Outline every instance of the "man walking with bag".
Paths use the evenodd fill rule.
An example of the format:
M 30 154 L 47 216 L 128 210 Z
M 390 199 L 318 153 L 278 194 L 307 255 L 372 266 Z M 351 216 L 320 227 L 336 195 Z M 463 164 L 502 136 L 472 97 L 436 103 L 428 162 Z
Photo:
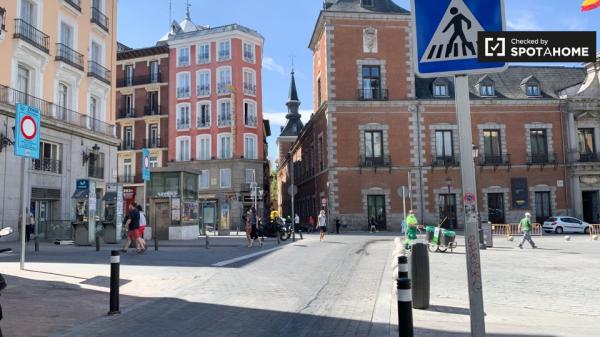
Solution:
M 528 211 L 526 214 L 525 212 L 525 216 L 520 222 L 520 226 L 523 233 L 523 238 L 521 242 L 518 246 L 521 249 L 523 249 L 523 245 L 527 240 L 531 245 L 533 249 L 534 249 L 538 248 L 533 241 L 531 237 L 531 231 L 532 227 L 531 220 L 531 215 Z

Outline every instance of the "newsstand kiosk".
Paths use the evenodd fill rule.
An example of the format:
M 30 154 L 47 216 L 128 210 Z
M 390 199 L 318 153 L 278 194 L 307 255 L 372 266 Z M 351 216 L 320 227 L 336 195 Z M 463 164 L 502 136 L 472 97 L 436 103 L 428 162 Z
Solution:
M 106 192 L 103 198 L 105 204 L 102 224 L 103 228 L 103 237 L 104 243 L 113 244 L 118 243 L 121 238 L 123 213 L 123 186 L 116 183 L 110 183 L 106 185 Z

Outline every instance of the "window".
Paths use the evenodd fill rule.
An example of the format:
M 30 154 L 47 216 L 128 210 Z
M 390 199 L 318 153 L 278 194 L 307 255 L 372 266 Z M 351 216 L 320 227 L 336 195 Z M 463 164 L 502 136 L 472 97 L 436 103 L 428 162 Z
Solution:
M 231 126 L 231 101 L 227 99 L 228 100 L 223 100 L 219 101 L 218 106 L 218 127 L 227 127 Z
M 197 64 L 206 64 L 210 63 L 210 44 L 206 43 L 207 44 L 202 44 L 197 46 Z
M 60 30 L 60 43 L 70 48 L 73 48 L 73 35 L 74 37 L 73 31 L 73 27 L 63 21 L 61 21 Z
M 373 0 L 361 0 L 363 8 L 364 7 L 374 6 L 373 5 Z
M 491 84 L 481 84 L 479 89 L 480 93 L 480 96 L 494 96 L 495 94 L 495 90 L 493 85 Z
M 98 155 L 92 154 L 94 153 L 89 153 L 88 168 L 88 176 L 92 178 L 103 179 L 104 177 L 104 153 L 99 153 Z
M 488 163 L 495 163 L 499 164 L 502 160 L 502 152 L 500 134 L 500 130 L 483 130 L 484 140 L 484 151 L 485 161 Z
M 133 84 L 133 66 L 131 65 L 126 65 L 125 68 L 125 85 L 128 86 L 132 86 Z
M 256 106 L 255 102 L 251 101 L 244 101 L 244 124 L 245 126 L 256 127 L 258 123 L 257 122 Z
M 21 3 L 21 9 L 20 18 L 29 24 L 35 27 L 37 27 L 37 8 L 36 4 L 32 1 L 28 0 L 22 0 Z M 33 32 L 29 33 L 33 35 Z
M 250 95 L 256 95 L 256 84 L 255 75 L 254 71 L 248 70 L 244 70 L 243 74 L 244 80 L 243 84 L 244 88 L 244 93 Z
M 133 97 L 132 95 L 124 95 L 123 98 L 123 110 L 121 114 L 122 119 L 123 118 L 132 117 L 135 115 L 134 110 L 134 105 L 133 107 L 134 102 Z
M 102 63 L 102 46 L 98 43 L 92 40 L 91 45 L 91 55 L 90 59 L 94 62 L 101 65 Z
M 156 83 L 160 81 L 159 76 L 159 65 L 158 61 L 153 61 L 151 62 L 150 63 L 150 79 L 151 83 Z
M 148 92 L 147 93 L 147 99 L 146 114 L 149 115 L 156 115 L 160 114 L 159 104 L 158 101 L 159 95 L 158 91 L 150 91 Z
M 181 47 L 183 48 L 178 48 L 177 53 L 177 67 L 185 67 L 190 65 L 190 48 L 188 47 Z
M 230 67 L 226 67 L 224 68 L 220 68 L 217 70 L 218 74 L 218 81 L 217 90 L 218 94 L 226 94 L 230 93 L 229 86 L 231 86 L 231 69 Z
M 251 63 L 254 63 L 254 45 L 250 43 L 244 42 L 243 45 L 243 55 L 244 61 Z
M 220 169 L 220 187 L 223 188 L 231 188 L 231 169 Z
M 17 81 L 17 90 L 24 94 L 31 94 L 33 90 L 31 90 L 30 73 L 29 69 L 21 65 L 18 66 Z M 20 99 L 24 102 L 26 102 L 25 97 L 24 97 Z
M 362 66 L 362 89 L 360 97 L 362 99 L 381 99 L 381 75 L 379 66 Z
M 45 141 L 40 141 L 40 159 L 32 159 L 32 170 L 48 172 L 59 174 L 63 173 L 62 172 L 62 164 L 60 154 L 60 146 L 56 144 Z
M 176 161 L 190 161 L 190 138 L 187 136 L 183 136 L 181 137 L 177 137 L 176 144 Z
M 150 124 L 149 129 L 149 140 L 147 146 L 149 148 L 155 148 L 160 147 L 159 130 L 159 125 L 157 124 Z
M 201 71 L 197 72 L 197 91 L 196 95 L 201 97 L 205 97 L 210 96 L 211 92 L 211 90 L 210 71 Z
M 123 128 L 123 142 L 122 149 L 125 150 L 129 150 L 133 149 L 133 143 L 134 139 L 133 134 L 133 127 L 131 126 L 127 126 Z
M 59 83 L 58 86 L 58 101 L 57 105 L 58 105 L 59 114 L 58 118 L 62 119 L 66 119 L 68 115 L 68 109 L 70 105 L 69 102 L 69 90 L 68 86 L 63 83 Z
M 125 160 L 124 158 L 123 169 L 123 182 L 132 182 L 132 179 L 130 179 L 132 176 L 132 165 L 131 160 L 130 158 L 126 158 Z
M 98 99 L 95 97 L 90 97 L 89 116 L 94 120 L 98 119 Z
M 190 108 L 189 104 L 182 104 L 178 106 L 177 113 L 177 130 L 185 130 L 190 128 Z
M 526 87 L 526 92 L 527 96 L 540 96 L 540 92 L 539 85 L 535 84 L 528 84 Z
M 487 197 L 488 199 L 488 220 L 494 224 L 504 224 L 506 220 L 505 221 L 504 193 L 488 193 Z
M 231 159 L 232 157 L 231 138 L 231 134 L 219 134 L 218 137 L 218 159 Z
M 531 160 L 532 163 L 543 163 L 548 162 L 547 134 L 545 129 L 536 129 L 534 130 L 530 130 Z
M 434 93 L 433 93 L 435 97 L 447 97 L 448 95 L 448 88 L 446 84 L 440 83 L 436 83 L 438 84 L 434 84 Z
M 551 192 L 535 192 L 535 210 L 536 222 L 542 223 L 552 216 L 551 203 Z
M 582 128 L 578 130 L 579 146 L 579 152 L 582 154 L 596 153 L 595 144 L 595 133 L 593 128 Z
M 453 158 L 453 141 L 452 137 L 453 135 L 451 130 L 436 130 L 435 135 L 435 139 L 436 161 L 443 161 L 445 162 Z
M 365 131 L 365 155 L 366 161 L 379 163 L 383 162 L 383 135 L 382 131 Z M 319 141 L 322 142 L 321 138 Z M 322 147 L 322 143 L 320 146 Z
M 255 170 L 253 169 L 247 169 L 249 168 L 245 169 L 245 182 L 246 184 L 250 184 L 254 182 L 255 178 Z
M 159 167 L 158 158 L 155 156 L 150 156 L 149 161 L 150 167 L 153 168 Z
M 177 98 L 189 98 L 190 96 L 190 73 L 184 72 L 186 73 L 178 73 L 177 76 Z
M 208 170 L 202 170 L 198 181 L 199 183 L 198 188 L 201 189 L 207 189 L 209 188 L 210 176 L 210 171 Z
M 197 105 L 197 111 L 196 115 L 197 119 L 197 123 L 196 127 L 199 128 L 209 128 L 211 125 L 211 119 L 210 102 L 198 102 Z
M 446 221 L 442 225 L 446 228 L 453 229 L 457 227 L 457 211 L 456 194 L 439 194 L 439 213 L 440 221 Z
M 221 61 L 225 61 L 230 59 L 231 58 L 230 51 L 230 41 L 222 41 L 218 43 L 218 60 Z
M 257 139 L 256 135 L 253 135 L 248 134 L 244 135 L 244 158 L 249 159 L 256 159 L 258 158 L 257 153 Z
M 197 144 L 196 149 L 197 147 L 196 159 L 199 160 L 210 160 L 211 158 L 211 136 L 209 135 L 199 135 L 201 136 L 197 136 Z

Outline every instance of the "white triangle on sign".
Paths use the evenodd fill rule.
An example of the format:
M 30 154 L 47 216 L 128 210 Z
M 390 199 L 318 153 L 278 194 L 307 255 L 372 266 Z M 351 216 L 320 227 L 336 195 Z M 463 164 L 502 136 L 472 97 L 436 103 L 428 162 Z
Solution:
M 477 36 L 479 31 L 484 31 L 484 29 L 463 0 L 452 0 L 446 11 L 429 44 L 421 59 L 420 63 L 470 59 L 477 58 Z

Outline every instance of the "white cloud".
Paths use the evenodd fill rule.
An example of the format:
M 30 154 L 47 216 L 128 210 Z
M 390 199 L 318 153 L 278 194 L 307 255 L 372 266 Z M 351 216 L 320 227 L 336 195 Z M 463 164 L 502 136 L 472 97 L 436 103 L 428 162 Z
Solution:
M 276 72 L 282 75 L 285 75 L 284 67 L 276 62 L 272 57 L 263 57 L 262 67 L 270 71 Z
M 544 29 L 536 21 L 536 17 L 529 12 L 525 12 L 520 14 L 520 15 L 513 19 L 508 19 L 507 24 L 508 28 L 514 31 L 540 31 Z
M 273 135 L 278 135 L 279 132 L 279 126 L 284 126 L 287 121 L 286 117 L 287 112 L 263 112 L 263 119 L 269 119 L 272 130 Z M 300 110 L 301 119 L 305 125 L 310 119 L 310 117 L 313 112 L 312 110 Z M 274 127 L 274 125 L 278 127 L 276 130 Z

